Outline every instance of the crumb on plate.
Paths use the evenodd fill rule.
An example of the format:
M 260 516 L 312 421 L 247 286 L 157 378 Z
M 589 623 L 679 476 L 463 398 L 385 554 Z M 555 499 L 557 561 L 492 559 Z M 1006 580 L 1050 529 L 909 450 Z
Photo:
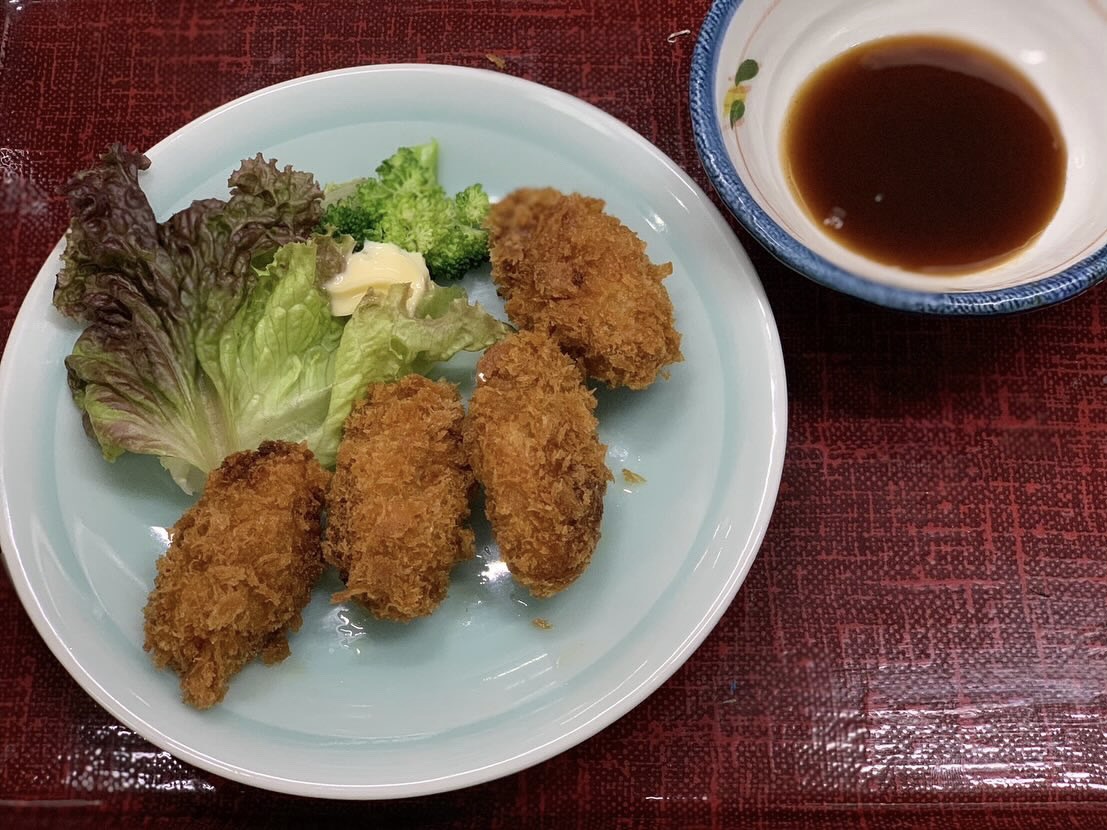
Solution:
M 625 483 L 632 484 L 641 484 L 646 482 L 648 480 L 644 477 L 627 468 L 622 468 L 622 476 Z

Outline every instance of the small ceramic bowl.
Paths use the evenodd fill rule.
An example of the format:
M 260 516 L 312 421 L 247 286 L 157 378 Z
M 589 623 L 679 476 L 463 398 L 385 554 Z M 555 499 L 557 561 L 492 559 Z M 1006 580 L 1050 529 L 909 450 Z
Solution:
M 824 0 L 715 0 L 699 34 L 691 71 L 691 113 L 698 152 L 713 185 L 735 216 L 769 251 L 797 271 L 826 286 L 884 306 L 918 312 L 958 315 L 992 315 L 1039 308 L 1074 296 L 1107 277 L 1107 95 L 1101 94 L 1107 74 L 1107 0 Z M 885 37 L 910 34 L 948 36 L 979 45 L 1018 68 L 1050 104 L 1068 150 L 1064 194 L 1055 214 L 1037 238 L 1013 257 L 984 270 L 957 276 L 940 276 L 910 272 L 878 263 L 840 245 L 812 220 L 793 195 L 781 156 L 782 132 L 793 95 L 818 68 L 849 48 Z

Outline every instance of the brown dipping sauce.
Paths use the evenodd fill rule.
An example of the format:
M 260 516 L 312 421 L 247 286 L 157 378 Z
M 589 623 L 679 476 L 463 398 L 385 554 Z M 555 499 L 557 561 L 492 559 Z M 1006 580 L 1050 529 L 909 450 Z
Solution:
M 1064 190 L 1067 155 L 1058 124 L 1041 94 L 1011 64 L 969 43 L 938 36 L 905 36 L 883 39 L 855 47 L 824 65 L 802 86 L 790 106 L 783 137 L 783 163 L 795 193 L 815 221 L 844 246 L 875 261 L 913 271 L 935 274 L 956 274 L 982 269 L 1017 254 L 1045 228 L 1059 205 Z

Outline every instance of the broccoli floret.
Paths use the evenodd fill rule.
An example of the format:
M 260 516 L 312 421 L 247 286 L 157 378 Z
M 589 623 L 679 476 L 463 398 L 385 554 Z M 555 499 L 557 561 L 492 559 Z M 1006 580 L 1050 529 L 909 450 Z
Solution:
M 479 184 L 473 184 L 451 199 L 437 180 L 438 144 L 433 141 L 424 145 L 401 148 L 377 168 L 375 178 L 365 178 L 327 188 L 321 229 L 355 237 L 359 245 L 364 241 L 390 242 L 402 248 L 423 254 L 432 277 L 438 280 L 458 279 L 488 259 L 488 237 L 483 225 L 490 207 L 488 195 Z
M 479 183 L 468 187 L 457 194 L 454 200 L 458 211 L 464 223 L 472 227 L 482 227 L 490 209 L 490 199 Z

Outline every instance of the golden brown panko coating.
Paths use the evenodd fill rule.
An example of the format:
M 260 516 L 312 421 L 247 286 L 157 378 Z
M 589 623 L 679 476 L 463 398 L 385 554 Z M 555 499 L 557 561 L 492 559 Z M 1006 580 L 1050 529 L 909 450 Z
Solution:
M 505 301 L 507 314 L 518 327 L 546 332 L 554 338 L 566 354 L 582 363 L 588 375 L 613 387 L 646 388 L 667 365 L 682 360 L 679 334 L 674 327 L 673 306 L 662 280 L 672 272 L 671 263 L 652 265 L 645 252 L 645 243 L 618 219 L 604 212 L 603 200 L 546 189 L 518 189 L 493 206 L 488 219 L 493 279 Z
M 456 387 L 444 381 L 434 382 L 420 375 L 409 375 L 397 382 L 374 385 L 347 419 L 328 500 L 328 520 L 323 556 L 341 571 L 348 589 L 334 595 L 334 601 L 357 599 L 380 618 L 404 622 L 432 613 L 446 596 L 451 567 L 474 555 L 474 534 L 467 526 L 469 498 L 474 483 L 460 439 L 464 410 Z
M 559 350 L 555 342 L 539 332 L 519 332 L 489 348 L 477 365 L 478 386 L 472 397 L 465 425 L 465 443 L 475 475 L 486 490 L 486 511 L 503 558 L 513 576 L 537 597 L 547 597 L 567 587 L 585 570 L 599 541 L 605 486 L 612 477 L 604 462 L 606 447 L 598 441 L 594 395 L 585 387 L 581 367 Z
M 208 708 L 224 699 L 230 679 L 259 653 L 266 664 L 278 662 L 290 654 L 286 634 L 301 627 L 301 613 L 322 570 L 320 518 L 329 477 L 306 447 L 284 442 L 265 442 L 256 450 L 234 454 L 209 476 L 202 496 L 171 529 L 171 546 L 158 562 L 155 585 L 145 608 L 145 647 L 159 668 L 169 666 L 180 675 L 183 700 L 199 709 Z

